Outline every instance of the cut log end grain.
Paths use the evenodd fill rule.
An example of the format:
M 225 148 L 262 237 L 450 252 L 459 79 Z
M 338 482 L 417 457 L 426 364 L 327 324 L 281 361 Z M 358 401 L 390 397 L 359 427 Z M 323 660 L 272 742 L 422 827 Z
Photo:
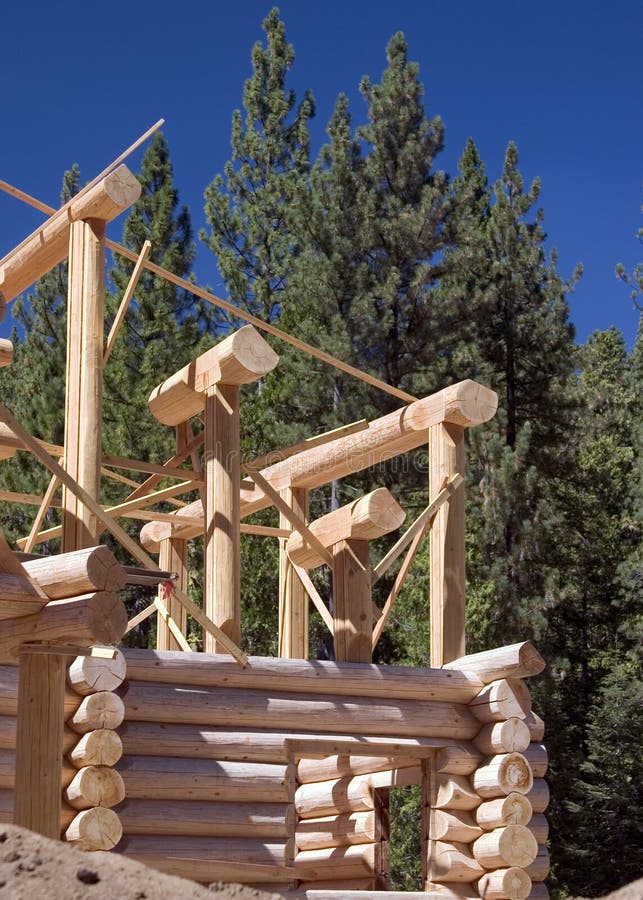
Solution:
M 513 792 L 506 796 L 488 801 L 481 804 L 476 811 L 476 822 L 485 830 L 491 830 L 512 824 L 519 825 L 527 825 L 532 817 L 532 805 L 525 795 Z
M 474 857 L 487 869 L 495 869 L 515 866 L 524 868 L 534 861 L 538 852 L 538 847 L 535 837 L 527 827 L 520 825 L 509 825 L 486 833 L 476 840 L 472 848 Z
M 525 900 L 530 896 L 531 880 L 522 868 L 510 867 L 485 874 L 477 884 L 479 895 L 486 900 Z
M 125 788 L 122 777 L 115 769 L 101 766 L 88 766 L 79 770 L 65 791 L 65 799 L 73 808 L 81 810 L 93 807 L 103 807 L 110 808 L 121 802 L 125 797 Z
M 113 810 L 102 807 L 97 807 L 82 811 L 77 814 L 64 832 L 64 841 L 73 844 L 80 849 L 88 851 L 112 851 L 122 838 L 123 830 L 118 816 Z
M 481 753 L 490 756 L 497 754 L 512 752 L 522 752 L 528 747 L 531 739 L 530 731 L 525 721 L 517 717 L 512 717 L 501 722 L 493 722 L 485 725 L 475 739 L 474 743 Z
M 101 691 L 114 691 L 123 683 L 126 673 L 126 665 L 125 658 L 119 649 L 111 659 L 103 656 L 78 656 L 69 667 L 67 678 L 69 685 L 78 693 L 84 696 Z
M 78 769 L 89 765 L 114 766 L 122 756 L 123 748 L 121 739 L 117 732 L 109 729 L 98 729 L 84 734 L 68 754 L 69 761 Z
M 531 768 L 525 757 L 518 753 L 510 753 L 492 757 L 487 764 L 476 771 L 472 778 L 474 788 L 481 798 L 488 799 L 516 792 L 522 794 L 528 794 L 533 786 L 533 776 Z
M 106 691 L 102 691 L 87 696 L 83 699 L 75 713 L 68 719 L 67 723 L 73 731 L 82 734 L 99 729 L 115 730 L 123 721 L 125 713 L 125 709 L 122 699 L 116 694 Z

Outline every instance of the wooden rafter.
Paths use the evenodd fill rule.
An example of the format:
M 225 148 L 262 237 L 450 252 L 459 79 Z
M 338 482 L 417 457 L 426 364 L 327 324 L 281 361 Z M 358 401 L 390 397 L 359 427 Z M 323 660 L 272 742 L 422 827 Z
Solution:
M 123 323 L 130 303 L 132 299 L 142 272 L 144 264 L 148 257 L 151 249 L 151 242 L 147 239 L 143 245 L 131 276 L 116 314 L 105 345 L 103 355 L 103 365 L 106 364 L 110 356 L 119 331 Z

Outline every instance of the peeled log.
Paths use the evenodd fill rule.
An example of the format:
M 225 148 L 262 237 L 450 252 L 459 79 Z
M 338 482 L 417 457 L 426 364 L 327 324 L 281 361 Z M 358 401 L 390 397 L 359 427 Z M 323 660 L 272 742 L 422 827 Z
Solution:
M 123 831 L 118 815 L 111 809 L 100 807 L 83 810 L 75 817 L 64 833 L 64 841 L 73 844 L 80 849 L 88 851 L 112 851 L 122 838 Z
M 50 599 L 65 599 L 98 591 L 115 592 L 125 586 L 125 571 L 112 552 L 107 546 L 97 546 L 66 553 L 25 561 L 23 565 L 28 574 L 40 587 Z
M 504 647 L 465 656 L 445 664 L 445 668 L 465 670 L 473 672 L 486 683 L 506 678 L 524 678 L 536 675 L 543 671 L 546 664 L 543 658 L 529 641 L 525 641 Z
M 482 803 L 476 810 L 476 821 L 485 830 L 491 830 L 512 824 L 521 825 L 527 825 L 532 817 L 532 810 L 531 803 L 525 795 L 513 792 L 506 796 Z
M 549 832 L 549 826 L 546 818 L 543 814 L 539 813 L 534 815 L 528 824 L 528 827 L 538 844 L 545 844 L 548 838 Z
M 12 664 L 0 665 L 0 716 L 17 717 L 18 692 L 18 665 Z M 82 699 L 70 691 L 65 691 L 64 710 L 65 716 L 72 715 Z
M 314 696 L 292 693 L 195 688 L 189 689 L 160 684 L 147 684 L 128 680 L 122 690 L 127 720 L 252 728 L 265 726 L 268 722 L 275 729 L 297 730 L 303 723 L 309 731 L 341 733 L 348 723 L 355 732 L 378 735 L 436 737 L 468 740 L 478 731 L 477 723 L 466 707 L 456 704 L 427 701 L 389 700 L 369 697 L 360 699 L 343 696 Z
M 295 793 L 295 808 L 299 817 L 303 819 L 311 819 L 355 812 L 360 812 L 373 810 L 375 805 L 374 789 L 366 776 L 359 776 L 351 778 L 344 778 L 333 781 L 306 784 L 299 787 Z
M 476 771 L 472 778 L 474 790 L 484 799 L 490 799 L 516 792 L 522 794 L 528 794 L 533 785 L 533 775 L 531 769 L 525 757 L 518 753 L 510 753 L 492 757 L 487 764 Z
M 46 598 L 40 595 L 28 578 L 17 574 L 7 573 L 0 573 L 0 620 L 9 619 L 33 615 L 40 612 L 47 602 Z
M 535 778 L 541 778 L 545 776 L 548 766 L 548 754 L 544 745 L 539 743 L 531 743 L 522 753 L 528 761 L 532 768 L 533 773 Z
M 114 766 L 122 756 L 123 749 L 121 740 L 117 732 L 109 729 L 98 729 L 83 735 L 78 742 L 68 754 L 68 759 L 75 767 L 80 769 L 86 766 Z
M 120 165 L 89 190 L 71 201 L 52 215 L 43 225 L 0 261 L 0 294 L 6 303 L 14 298 L 68 256 L 70 222 L 95 218 L 108 223 L 137 200 L 141 191 L 140 184 L 124 165 Z
M 452 844 L 438 841 L 435 845 L 435 850 L 430 862 L 430 876 L 432 880 L 439 882 L 463 882 L 470 883 L 480 878 L 484 871 L 481 865 L 471 856 L 469 846 L 462 843 Z
M 533 862 L 538 852 L 538 846 L 536 840 L 531 832 L 525 825 L 509 825 L 484 834 L 475 841 L 472 848 L 473 855 L 485 869 L 494 869 L 517 866 L 524 868 Z
M 379 839 L 379 824 L 374 810 L 356 813 L 302 820 L 297 823 L 295 835 L 295 841 L 299 851 L 303 851 L 359 844 L 373 843 Z
M 482 835 L 482 830 L 476 823 L 471 814 L 465 811 L 457 812 L 433 809 L 430 818 L 430 839 L 435 840 L 470 843 Z
M 325 515 L 310 524 L 309 528 L 326 549 L 344 540 L 373 540 L 399 528 L 404 520 L 405 514 L 391 493 L 385 488 L 379 488 L 367 495 Z M 325 563 L 314 548 L 309 546 L 297 531 L 293 531 L 286 544 L 286 550 L 293 563 L 304 568 L 315 568 Z
M 470 744 L 457 743 L 446 747 L 437 752 L 435 762 L 435 768 L 438 773 L 462 775 L 470 775 L 479 767 L 483 760 L 482 755 Z
M 486 900 L 525 900 L 530 896 L 531 880 L 524 870 L 516 867 L 486 873 L 477 884 L 480 897 Z
M 538 716 L 533 710 L 523 719 L 529 730 L 532 741 L 539 742 L 543 740 L 545 729 L 545 724 L 541 717 Z
M 67 677 L 68 682 L 75 692 L 84 696 L 101 691 L 115 691 L 125 679 L 126 673 L 126 665 L 124 656 L 120 650 L 116 650 L 114 656 L 110 658 L 101 655 L 79 656 L 73 661 L 68 670 Z
M 525 721 L 516 717 L 512 717 L 501 722 L 494 722 L 486 724 L 474 740 L 476 747 L 486 756 L 511 752 L 522 752 L 528 747 L 531 739 L 529 729 Z
M 0 750 L 0 790 L 9 790 L 13 791 L 15 785 L 16 763 L 16 750 Z M 64 788 L 71 782 L 76 773 L 74 769 L 63 762 L 61 773 L 61 784 Z
M 133 799 L 194 800 L 235 802 L 286 803 L 290 798 L 292 770 L 287 766 L 251 763 L 236 763 L 202 759 L 196 760 L 133 756 L 122 758 L 116 767 L 123 779 L 127 797 Z
M 437 809 L 473 810 L 481 803 L 481 798 L 472 787 L 468 778 L 458 776 L 437 775 L 436 779 L 437 795 L 435 805 Z
M 277 355 L 252 325 L 246 325 L 223 340 L 164 381 L 153 390 L 148 401 L 150 411 L 162 424 L 178 425 L 204 410 L 205 388 L 216 383 L 238 385 L 255 382 L 275 368 L 279 359 Z
M 526 871 L 532 881 L 539 882 L 545 880 L 549 874 L 550 868 L 550 857 L 549 852 L 546 846 L 540 845 L 538 848 L 537 855 L 532 863 L 526 867 Z
M 124 649 L 129 680 L 190 686 L 237 688 L 304 693 L 345 695 L 468 703 L 479 693 L 482 684 L 475 675 L 432 668 L 412 668 L 400 666 L 384 666 L 366 663 L 339 663 L 331 661 L 249 657 L 247 665 L 242 668 L 227 655 L 202 653 L 194 654 L 134 649 Z
M 544 779 L 538 778 L 534 780 L 532 788 L 526 795 L 531 804 L 534 813 L 542 813 L 548 808 L 550 797 L 550 791 L 547 783 Z
M 296 877 L 304 881 L 317 880 L 329 875 L 339 878 L 358 878 L 370 874 L 375 875 L 379 873 L 381 848 L 379 843 L 368 844 L 310 850 L 297 853 L 294 860 L 294 866 Z
M 67 721 L 68 726 L 74 731 L 80 734 L 84 734 L 99 729 L 115 730 L 124 720 L 125 708 L 122 700 L 118 695 L 108 691 L 102 691 L 86 696 L 82 701 L 74 713 Z
M 0 368 L 9 366 L 13 362 L 14 350 L 12 342 L 8 339 L 0 339 Z M 3 303 L 2 309 L 0 312 L 0 321 L 4 316 L 4 311 L 5 307 Z
M 343 756 L 331 756 L 320 759 L 303 758 L 297 766 L 297 779 L 299 783 L 319 782 L 358 775 L 414 766 L 418 765 L 418 760 L 412 758 L 379 756 L 375 757 L 347 755 Z
M 119 729 L 125 755 L 132 756 L 138 755 L 185 758 L 203 758 L 224 761 L 242 761 L 284 764 L 288 763 L 289 753 L 285 746 L 286 735 L 282 732 L 244 729 L 230 729 L 208 728 L 198 725 L 164 724 L 125 722 Z
M 277 491 L 291 487 L 314 488 L 363 470 L 398 455 L 426 444 L 428 427 L 445 421 L 466 427 L 480 424 L 492 418 L 497 408 L 497 394 L 472 380 L 466 380 L 401 408 L 370 423 L 368 428 L 324 445 L 305 450 L 262 470 L 262 474 Z M 203 520 L 203 508 L 200 500 L 182 509 L 176 516 L 176 523 L 149 522 L 141 531 L 141 543 L 148 549 L 158 553 L 159 542 L 170 537 L 188 539 L 203 533 L 203 526 L 181 525 L 181 516 Z M 242 489 L 241 504 L 241 517 L 271 506 L 271 501 L 261 491 L 253 491 L 247 496 Z
M 100 806 L 110 808 L 122 802 L 125 796 L 125 788 L 122 777 L 115 769 L 103 766 L 87 766 L 77 772 L 64 794 L 66 800 L 73 808 L 81 810 Z
M 522 681 L 502 679 L 486 685 L 470 705 L 471 710 L 478 720 L 485 723 L 498 722 L 514 717 L 522 719 L 531 711 L 531 698 L 528 690 Z
M 127 797 L 116 809 L 125 834 L 181 836 L 246 837 L 252 838 L 287 839 L 294 829 L 294 811 L 291 805 L 283 803 L 256 803 L 155 799 L 143 800 Z
M 215 881 L 238 882 L 283 882 L 292 878 L 292 870 L 284 865 L 286 845 L 282 842 L 267 842 L 249 839 L 180 837 L 126 835 L 118 845 L 117 852 L 164 872 L 204 883 Z
M 17 655 L 19 644 L 30 641 L 67 643 L 84 646 L 117 643 L 127 629 L 127 615 L 124 605 L 114 593 L 99 592 L 66 600 L 51 601 L 37 614 L 4 622 L 0 639 L 0 656 L 12 652 Z

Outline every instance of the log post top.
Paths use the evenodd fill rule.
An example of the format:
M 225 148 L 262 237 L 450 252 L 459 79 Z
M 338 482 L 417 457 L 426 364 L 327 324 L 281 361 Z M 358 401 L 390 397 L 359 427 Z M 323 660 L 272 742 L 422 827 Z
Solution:
M 399 528 L 403 522 L 406 514 L 389 491 L 382 487 L 318 519 L 310 525 L 310 530 L 326 549 L 344 540 L 373 540 Z M 294 563 L 305 568 L 315 568 L 324 562 L 315 549 L 307 545 L 302 535 L 295 531 L 288 539 L 286 549 L 289 556 Z
M 205 391 L 216 384 L 239 385 L 255 382 L 273 370 L 278 363 L 279 357 L 253 326 L 249 325 L 241 328 L 204 353 L 160 384 L 152 391 L 148 402 L 151 412 L 158 420 L 167 425 L 178 425 L 202 411 L 205 403 Z

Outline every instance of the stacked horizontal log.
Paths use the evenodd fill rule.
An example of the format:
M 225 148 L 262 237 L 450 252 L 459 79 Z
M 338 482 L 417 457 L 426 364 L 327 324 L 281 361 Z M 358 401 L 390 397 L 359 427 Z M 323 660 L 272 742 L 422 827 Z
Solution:
M 460 659 L 446 667 L 474 672 L 486 683 L 468 707 L 482 726 L 473 741 L 479 757 L 468 759 L 451 748 L 437 757 L 434 777 L 430 787 L 431 816 L 429 866 L 429 888 L 461 882 L 471 883 L 470 895 L 496 900 L 525 900 L 530 896 L 547 897 L 546 888 L 534 886 L 543 882 L 548 873 L 547 824 L 543 815 L 549 796 L 544 777 L 547 766 L 547 753 L 541 742 L 544 730 L 542 720 L 532 711 L 529 691 L 522 679 L 541 670 L 543 663 L 530 645 L 521 644 Z
M 124 682 L 126 669 L 124 657 L 120 651 L 115 651 L 115 656 L 78 656 L 68 668 L 67 677 L 68 686 L 78 699 L 74 712 L 67 721 L 68 731 L 76 737 L 66 751 L 66 762 L 75 770 L 72 779 L 64 788 L 63 796 L 66 804 L 75 814 L 72 820 L 64 826 L 63 839 L 84 850 L 112 850 L 122 837 L 122 825 L 113 808 L 125 797 L 123 780 L 114 767 L 122 756 L 122 741 L 116 729 L 121 724 L 124 712 L 122 701 L 114 692 Z

